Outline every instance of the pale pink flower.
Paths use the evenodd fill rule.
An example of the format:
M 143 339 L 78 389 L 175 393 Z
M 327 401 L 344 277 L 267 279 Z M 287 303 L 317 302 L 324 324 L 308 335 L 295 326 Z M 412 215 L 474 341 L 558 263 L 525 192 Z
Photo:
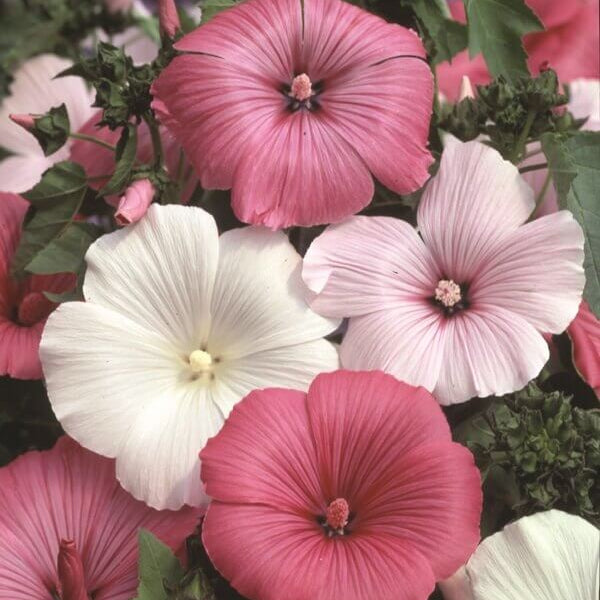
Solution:
M 11 263 L 20 239 L 23 220 L 28 208 L 28 202 L 19 196 L 0 192 L 0 374 L 22 379 L 37 379 L 42 377 L 41 365 L 38 354 L 41 335 L 46 319 L 56 305 L 48 299 L 43 292 L 62 293 L 75 285 L 74 277 L 70 274 L 45 276 L 39 275 L 29 276 L 19 282 L 10 275 Z
M 126 190 L 120 200 L 115 215 L 115 219 L 119 225 L 125 226 L 137 222 L 144 216 L 153 200 L 155 192 L 154 187 L 148 178 L 134 181 Z
M 372 174 L 387 187 L 402 194 L 414 191 L 425 183 L 432 158 L 426 147 L 432 103 L 432 78 L 421 41 L 413 32 L 339 0 L 249 0 L 223 12 L 176 43 L 175 48 L 184 54 L 175 58 L 154 83 L 154 108 L 184 147 L 205 189 L 232 189 L 233 210 L 242 221 L 278 228 L 293 225 L 309 225 L 338 221 L 366 206 L 373 196 Z
M 176 512 L 164 511 L 158 512 L 135 500 L 120 487 L 116 479 L 114 462 L 85 450 L 69 438 L 63 436 L 51 451 L 29 452 L 0 470 L 0 600 L 44 600 L 58 597 L 64 600 L 129 600 L 135 596 L 138 583 L 138 533 L 141 528 L 147 529 L 176 551 L 194 530 L 200 515 L 197 510 L 186 508 Z
M 316 295 L 310 305 L 322 315 L 350 317 L 349 327 L 341 347 L 342 366 L 355 369 L 382 369 L 409 383 L 426 387 L 444 404 L 462 402 L 474 396 L 502 394 L 519 389 L 540 372 L 550 353 L 541 333 L 561 333 L 576 315 L 585 281 L 583 269 L 583 232 L 568 210 L 526 223 L 534 207 L 533 193 L 519 175 L 517 168 L 489 147 L 478 142 L 460 143 L 451 137 L 443 153 L 440 169 L 424 192 L 417 215 L 420 236 L 406 221 L 385 217 L 355 217 L 329 228 L 311 244 L 304 261 L 303 278 Z
M 528 63 L 531 73 L 537 73 L 543 64 L 547 64 L 557 72 L 561 81 L 568 82 L 578 78 L 598 78 L 600 74 L 599 0 L 526 0 L 527 5 L 535 12 L 545 26 L 546 31 L 525 35 L 524 46 L 529 56 Z M 446 97 L 453 99 L 457 97 L 462 76 L 468 75 L 473 84 L 484 84 L 489 82 L 490 76 L 481 53 L 471 60 L 466 49 L 453 58 L 451 63 L 443 63 L 438 66 L 436 72 L 440 89 Z M 454 18 L 465 22 L 465 12 L 463 3 L 457 0 L 449 3 L 450 9 Z
M 338 371 L 317 376 L 306 393 L 288 389 L 269 389 L 251 392 L 232 412 L 220 433 L 209 441 L 202 453 L 202 477 L 212 498 L 203 526 L 202 539 L 212 562 L 240 593 L 253 600 L 401 600 L 424 600 L 433 590 L 436 581 L 450 576 L 470 555 L 478 543 L 481 506 L 480 476 L 469 450 L 452 441 L 449 426 L 439 406 L 425 389 L 409 386 L 384 373 Z

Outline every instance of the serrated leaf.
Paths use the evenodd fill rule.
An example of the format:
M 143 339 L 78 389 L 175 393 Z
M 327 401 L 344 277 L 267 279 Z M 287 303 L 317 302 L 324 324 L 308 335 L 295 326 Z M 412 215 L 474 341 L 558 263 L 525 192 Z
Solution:
M 124 128 L 116 148 L 116 163 L 115 170 L 111 178 L 102 188 L 99 192 L 100 195 L 105 195 L 114 194 L 121 191 L 127 183 L 136 159 L 137 145 L 137 127 L 133 124 L 129 124 Z
M 594 314 L 600 318 L 600 132 L 582 131 L 566 139 L 550 134 L 543 136 L 542 143 L 558 194 L 560 207 L 570 210 L 583 229 L 585 240 L 585 255 L 584 266 L 586 277 L 584 296 Z
M 12 273 L 17 277 L 22 276 L 29 265 L 51 242 L 64 233 L 79 210 L 88 189 L 85 172 L 81 166 L 72 162 L 64 161 L 56 164 L 44 173 L 40 182 L 31 190 L 23 195 L 31 204 L 30 212 L 24 226 L 20 241 L 12 262 Z
M 233 6 L 235 6 L 237 2 L 234 0 L 205 0 L 200 3 L 202 12 L 201 17 L 201 23 L 203 24 L 212 19 L 215 15 L 224 10 Z
M 139 583 L 136 600 L 165 600 L 169 597 L 165 584 L 173 588 L 177 585 L 184 575 L 181 565 L 169 547 L 164 544 L 148 531 L 141 528 L 138 536 L 139 552 L 139 561 L 138 565 Z
M 481 51 L 491 75 L 495 77 L 502 75 L 510 82 L 529 75 L 526 61 L 527 56 L 522 43 L 522 37 L 529 32 L 542 31 L 544 26 L 523 0 L 465 0 L 465 7 L 468 24 L 468 38 L 469 52 L 472 58 Z

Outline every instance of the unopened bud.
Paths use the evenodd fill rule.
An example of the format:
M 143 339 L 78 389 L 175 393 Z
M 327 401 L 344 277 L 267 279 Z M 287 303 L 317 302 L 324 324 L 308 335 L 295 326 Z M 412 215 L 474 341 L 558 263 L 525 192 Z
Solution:
M 61 590 L 61 596 L 62 600 L 88 600 L 88 597 L 85 586 L 85 578 L 82 560 L 73 541 L 69 540 L 61 540 L 58 558 L 58 573 Z
M 124 195 L 120 198 L 115 217 L 116 222 L 122 226 L 128 225 L 137 222 L 144 216 L 153 200 L 155 192 L 154 185 L 147 179 L 142 179 L 134 182 L 127 188 Z
M 30 114 L 10 114 L 9 117 L 14 123 L 20 126 L 30 133 L 33 128 L 35 124 L 34 121 L 34 116 Z
M 158 6 L 160 28 L 163 33 L 168 37 L 172 39 L 181 28 L 180 20 L 174 0 L 159 0 L 159 8 Z

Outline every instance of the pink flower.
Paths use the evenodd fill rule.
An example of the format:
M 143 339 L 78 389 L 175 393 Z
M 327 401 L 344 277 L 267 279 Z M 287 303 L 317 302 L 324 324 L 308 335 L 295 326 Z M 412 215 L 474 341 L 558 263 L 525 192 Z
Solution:
M 155 190 L 149 179 L 142 179 L 134 182 L 129 186 L 120 200 L 115 214 L 115 218 L 118 224 L 122 226 L 128 225 L 137 222 L 144 216 L 153 200 Z
M 597 0 L 526 0 L 527 5 L 537 14 L 547 31 L 527 35 L 524 39 L 524 45 L 529 57 L 528 63 L 531 73 L 537 73 L 541 65 L 547 62 L 557 72 L 560 79 L 567 82 L 577 78 L 588 77 L 596 78 L 600 75 L 599 30 L 599 5 Z M 453 99 L 457 97 L 462 75 L 468 75 L 473 84 L 484 84 L 489 82 L 490 76 L 481 54 L 470 60 L 466 49 L 452 59 L 452 63 L 444 63 L 438 66 L 437 75 L 439 88 L 447 97 Z M 465 11 L 462 2 L 454 1 L 449 4 L 453 17 L 458 20 L 465 22 Z
M 179 17 L 175 3 L 175 0 L 159 0 L 159 21 L 162 32 L 170 38 L 173 38 L 181 26 Z
M 582 301 L 577 315 L 569 327 L 567 331 L 572 343 L 573 361 L 576 368 L 583 378 L 594 390 L 597 396 L 600 397 L 600 321 L 591 311 L 587 302 Z
M 451 137 L 443 153 L 440 170 L 426 188 L 416 218 L 421 236 L 406 222 L 388 217 L 355 217 L 339 225 L 328 228 L 309 248 L 304 261 L 303 278 L 316 297 L 312 299 L 311 308 L 324 315 L 350 317 L 349 327 L 341 347 L 341 365 L 353 369 L 384 369 L 400 379 L 431 390 L 442 404 L 461 402 L 475 396 L 504 394 L 521 388 L 541 370 L 550 353 L 541 333 L 561 333 L 576 315 L 584 286 L 583 257 L 583 232 L 568 210 L 524 224 L 534 208 L 533 193 L 521 178 L 517 169 L 494 150 L 478 142 L 462 144 Z
M 221 14 L 174 44 L 184 55 L 176 57 L 154 84 L 154 109 L 182 144 L 206 189 L 232 189 L 233 210 L 242 221 L 279 228 L 291 225 L 309 225 L 338 221 L 366 206 L 373 196 L 372 174 L 387 187 L 402 194 L 417 190 L 426 180 L 432 159 L 426 147 L 432 102 L 432 78 L 421 42 L 415 33 L 339 0 L 249 0 Z
M 44 291 L 59 293 L 66 291 L 74 286 L 74 277 L 69 274 L 47 276 L 35 275 L 20 281 L 13 279 L 10 274 L 11 261 L 20 240 L 22 223 L 29 204 L 19 196 L 0 192 L 0 374 L 22 379 L 38 379 L 43 375 L 38 354 L 41 335 L 47 317 L 56 305 L 46 298 Z
M 120 487 L 115 477 L 114 461 L 100 457 L 82 448 L 67 437 L 62 437 L 51 451 L 29 452 L 0 470 L 0 598 L 8 600 L 34 600 L 58 597 L 64 600 L 128 600 L 134 596 L 137 588 L 137 533 L 142 528 L 149 530 L 174 549 L 178 548 L 193 530 L 199 516 L 197 510 L 183 509 L 176 513 L 166 511 L 158 512 L 135 500 Z
M 424 600 L 433 589 L 435 581 L 450 575 L 466 560 L 478 543 L 481 506 L 480 476 L 469 450 L 452 442 L 449 428 L 441 409 L 424 389 L 411 387 L 384 373 L 338 371 L 317 376 L 306 393 L 284 389 L 253 391 L 235 407 L 220 433 L 210 440 L 201 454 L 202 476 L 213 499 L 204 521 L 203 540 L 212 562 L 239 592 L 251 599 L 328 600 Z

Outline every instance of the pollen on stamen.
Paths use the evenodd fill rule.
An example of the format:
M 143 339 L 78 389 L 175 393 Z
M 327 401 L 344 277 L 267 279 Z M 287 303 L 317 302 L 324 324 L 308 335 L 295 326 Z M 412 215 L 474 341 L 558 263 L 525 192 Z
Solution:
M 312 83 L 308 75 L 303 73 L 293 78 L 290 92 L 291 96 L 301 102 L 309 99 L 313 94 Z
M 212 356 L 207 352 L 203 350 L 194 350 L 189 356 L 189 363 L 191 368 L 193 372 L 198 373 L 204 373 L 210 371 L 212 367 L 213 363 Z
M 452 280 L 440 280 L 435 290 L 435 300 L 439 302 L 446 307 L 451 308 L 461 301 L 462 297 L 460 286 Z
M 342 534 L 344 529 L 348 523 L 350 511 L 348 502 L 342 498 L 337 498 L 330 503 L 326 511 L 326 524 L 333 530 Z

